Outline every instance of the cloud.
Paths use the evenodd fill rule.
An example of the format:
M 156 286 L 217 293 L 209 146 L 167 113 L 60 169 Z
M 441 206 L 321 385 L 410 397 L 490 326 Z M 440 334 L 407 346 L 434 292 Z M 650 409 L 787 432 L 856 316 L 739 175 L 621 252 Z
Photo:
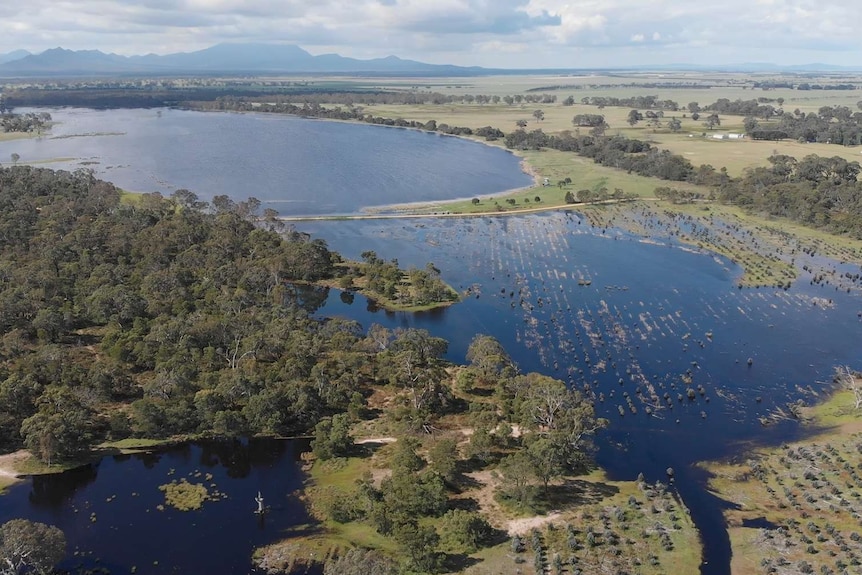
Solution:
M 800 59 L 855 63 L 862 48 L 859 32 L 862 16 L 856 0 L 724 0 L 719 14 L 713 3 L 682 0 L 472 0 L 31 0 L 0 3 L 0 53 L 20 48 L 38 51 L 59 45 L 74 49 L 94 48 L 126 54 L 196 50 L 224 41 L 282 42 L 299 44 L 313 53 L 330 51 L 361 58 L 392 54 L 429 61 L 492 66 L 523 66 L 620 65 L 705 59 L 709 62 Z

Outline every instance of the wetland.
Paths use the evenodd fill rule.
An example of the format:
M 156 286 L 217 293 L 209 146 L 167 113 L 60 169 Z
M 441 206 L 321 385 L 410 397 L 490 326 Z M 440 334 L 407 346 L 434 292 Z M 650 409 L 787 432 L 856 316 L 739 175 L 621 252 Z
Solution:
M 294 229 L 322 239 L 346 257 L 357 260 L 366 249 L 405 265 L 438 265 L 443 279 L 462 294 L 462 301 L 450 307 L 421 313 L 387 312 L 368 299 L 331 288 L 308 288 L 316 316 L 355 319 L 367 330 L 374 322 L 389 328 L 419 327 L 450 341 L 446 359 L 462 364 L 471 339 L 479 332 L 494 335 L 523 370 L 555 376 L 594 399 L 597 413 L 611 422 L 598 436 L 596 460 L 612 480 L 632 480 L 642 472 L 648 481 L 667 480 L 667 468 L 674 469 L 673 487 L 701 534 L 705 574 L 730 572 L 731 550 L 724 512 L 727 504 L 709 491 L 707 473 L 695 464 L 740 454 L 751 441 L 781 443 L 802 433 L 793 415 L 798 402 L 815 403 L 828 394 L 834 366 L 862 364 L 862 297 L 858 280 L 860 266 L 846 261 L 855 254 L 783 243 L 785 266 L 770 272 L 770 286 L 742 288 L 742 268 L 731 260 L 733 249 L 719 254 L 696 242 L 711 233 L 732 246 L 750 244 L 765 260 L 781 250 L 726 215 L 669 213 L 645 203 L 627 207 L 496 217 L 293 222 Z M 411 131 L 240 114 L 205 114 L 176 111 L 71 112 L 56 133 L 69 138 L 0 142 L 0 154 L 15 147 L 25 160 L 42 161 L 75 155 L 55 166 L 71 168 L 87 161 L 101 176 L 131 190 L 168 192 L 182 186 L 208 199 L 220 193 L 239 200 L 253 195 L 285 214 L 343 213 L 409 199 L 439 200 L 495 193 L 530 183 L 511 154 L 469 142 Z M 85 564 L 157 573 L 186 568 L 202 548 L 214 546 L 208 532 L 242 519 L 250 524 L 238 542 L 220 535 L 226 564 L 242 566 L 253 547 L 276 539 L 282 529 L 306 521 L 301 504 L 289 495 L 302 486 L 292 443 L 266 444 L 261 464 L 248 454 L 254 441 L 219 446 L 191 445 L 146 455 L 118 456 L 61 476 L 34 477 L 0 497 L 0 518 L 25 517 L 58 523 Z M 202 509 L 182 516 L 155 508 L 159 484 L 210 473 L 219 501 L 204 501 Z M 173 528 L 200 535 L 177 560 L 159 555 L 157 542 L 132 556 L 128 541 L 143 538 L 125 525 L 170 536 Z M 328 153 L 267 155 L 295 137 L 286 132 L 306 123 L 343 148 Z M 250 511 L 258 489 L 276 494 L 275 512 L 262 529 Z M 226 137 L 211 151 L 213 131 L 196 131 L 198 119 L 218 134 L 270 134 L 271 144 L 250 146 Z M 401 156 L 375 149 L 366 157 L 345 158 L 361 144 L 382 140 Z M 160 158 L 141 153 L 168 132 L 167 142 L 183 142 Z M 325 183 L 334 160 L 349 168 L 339 175 L 340 183 Z M 272 165 L 280 166 L 271 183 L 254 181 Z M 138 142 L 134 126 L 160 124 Z M 354 176 L 369 172 L 382 181 L 356 182 Z M 234 181 L 212 168 L 221 166 L 238 173 Z M 421 169 L 398 161 L 417 158 L 427 163 Z M 388 159 L 384 167 L 370 163 L 382 153 Z M 95 124 L 117 132 L 95 135 Z M 427 189 L 428 197 L 415 196 L 416 188 Z M 188 161 L 175 161 L 180 148 Z M 133 500 L 133 492 L 150 494 Z

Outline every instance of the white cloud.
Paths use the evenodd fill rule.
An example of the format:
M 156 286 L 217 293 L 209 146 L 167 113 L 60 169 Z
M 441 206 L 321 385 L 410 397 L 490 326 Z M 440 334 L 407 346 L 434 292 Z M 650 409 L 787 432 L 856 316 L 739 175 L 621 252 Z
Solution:
M 0 3 L 0 53 L 22 48 L 38 51 L 59 45 L 74 49 L 94 48 L 126 54 L 196 50 L 223 41 L 287 42 L 299 44 L 313 53 L 332 51 L 355 57 L 372 57 L 393 54 L 427 61 L 510 67 L 616 65 L 672 62 L 682 57 L 695 63 L 798 60 L 858 64 L 857 54 L 862 53 L 862 11 L 855 0 L 725 0 L 718 12 L 714 3 L 683 0 L 464 0 L 33 0 Z

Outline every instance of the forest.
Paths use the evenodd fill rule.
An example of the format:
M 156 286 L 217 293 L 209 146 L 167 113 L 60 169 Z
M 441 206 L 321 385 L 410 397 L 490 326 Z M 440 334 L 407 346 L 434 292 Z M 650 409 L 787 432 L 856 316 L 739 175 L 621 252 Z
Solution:
M 322 241 L 285 229 L 269 210 L 259 217 L 260 203 L 252 199 L 236 203 L 222 196 L 206 204 L 184 189 L 167 198 L 149 193 L 124 202 L 120 190 L 82 169 L 73 173 L 19 166 L 0 169 L 0 447 L 5 451 L 24 446 L 45 462 L 74 459 L 99 441 L 136 437 L 159 438 L 188 434 L 227 436 L 258 434 L 285 435 L 307 433 L 325 416 L 363 406 L 365 387 L 374 381 L 396 379 L 407 363 L 381 353 L 391 345 L 405 349 L 420 349 L 435 361 L 442 361 L 443 343 L 428 347 L 428 333 L 403 332 L 365 335 L 356 323 L 336 319 L 322 321 L 313 317 L 329 291 L 314 282 L 339 281 L 340 275 L 352 274 L 351 281 L 374 281 L 391 290 L 394 265 L 375 262 L 382 277 L 361 275 L 364 264 L 348 265 Z M 426 291 L 450 299 L 451 293 L 440 289 L 434 266 L 406 273 Z M 438 380 L 411 379 L 417 408 L 431 401 Z

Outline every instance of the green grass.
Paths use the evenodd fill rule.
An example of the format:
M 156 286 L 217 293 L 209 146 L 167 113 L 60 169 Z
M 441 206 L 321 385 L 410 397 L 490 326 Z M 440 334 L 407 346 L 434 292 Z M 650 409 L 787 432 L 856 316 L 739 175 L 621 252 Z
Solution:
M 166 445 L 173 443 L 173 440 L 137 438 L 128 438 L 121 440 L 101 443 L 98 447 L 105 449 L 134 450 L 143 450 L 155 447 Z
M 805 409 L 804 413 L 806 418 L 816 427 L 834 430 L 850 424 L 862 423 L 862 410 L 855 409 L 853 392 L 846 390 L 838 390 L 833 393 L 824 401 Z
M 143 194 L 138 192 L 133 192 L 125 190 L 120 190 L 120 200 L 122 204 L 133 206 L 139 206 L 143 198 Z
M 25 475 L 41 475 L 58 473 L 79 467 L 89 462 L 89 459 L 85 459 L 53 463 L 49 465 L 40 461 L 31 455 L 29 458 L 22 460 L 16 464 L 16 472 Z

